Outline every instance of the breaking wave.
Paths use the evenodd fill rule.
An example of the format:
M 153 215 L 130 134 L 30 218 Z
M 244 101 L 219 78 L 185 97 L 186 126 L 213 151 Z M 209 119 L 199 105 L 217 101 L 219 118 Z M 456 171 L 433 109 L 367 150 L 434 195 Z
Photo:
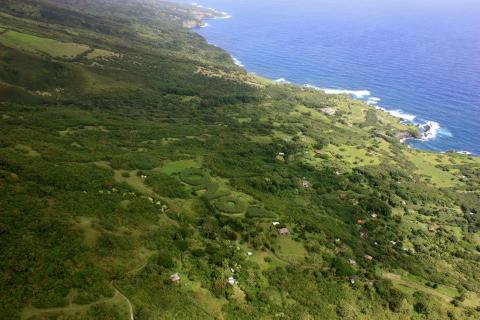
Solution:
M 309 84 L 305 84 L 304 87 L 308 88 L 322 91 L 328 94 L 336 95 L 345 94 L 355 97 L 357 99 L 363 99 L 370 96 L 371 92 L 368 90 L 351 90 L 341 89 L 325 88 L 317 87 L 313 85 Z
M 217 14 L 221 15 L 222 16 L 211 18 L 212 19 L 228 19 L 232 18 L 232 16 L 226 12 L 216 10 L 216 9 L 209 7 L 204 6 L 195 2 L 191 4 L 191 5 L 199 8 L 209 10 L 214 12 Z
M 232 55 L 231 54 L 232 59 L 236 65 L 240 67 L 244 67 L 243 63 L 238 59 Z
M 305 84 L 304 87 L 325 92 L 327 94 L 337 95 L 344 94 L 349 95 L 355 99 L 364 101 L 368 104 L 393 116 L 400 119 L 401 121 L 418 126 L 421 133 L 420 141 L 427 141 L 435 139 L 440 135 L 452 137 L 452 133 L 446 129 L 442 128 L 438 122 L 428 120 L 419 122 L 415 121 L 417 117 L 415 115 L 407 113 L 399 109 L 388 109 L 378 105 L 381 100 L 380 98 L 372 96 L 372 93 L 368 90 L 352 90 L 344 89 L 322 88 L 309 84 Z M 284 79 L 282 78 L 277 80 L 278 81 Z
M 274 81 L 277 83 L 280 84 L 290 84 L 292 83 L 284 78 L 280 78 Z

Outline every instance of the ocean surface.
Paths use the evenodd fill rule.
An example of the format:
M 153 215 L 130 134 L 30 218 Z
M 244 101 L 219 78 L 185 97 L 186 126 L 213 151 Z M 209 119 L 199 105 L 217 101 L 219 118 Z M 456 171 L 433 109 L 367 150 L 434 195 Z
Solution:
M 438 151 L 457 150 L 480 155 L 480 0 L 232 0 L 202 0 L 197 4 L 227 12 L 232 16 L 228 19 L 208 20 L 208 26 L 195 30 L 211 43 L 225 49 L 249 71 L 273 79 L 280 79 L 301 85 L 307 84 L 326 89 L 332 94 L 343 92 L 390 111 L 408 121 L 418 124 L 430 123 L 432 127 L 429 137 L 423 141 L 411 141 L 414 147 Z

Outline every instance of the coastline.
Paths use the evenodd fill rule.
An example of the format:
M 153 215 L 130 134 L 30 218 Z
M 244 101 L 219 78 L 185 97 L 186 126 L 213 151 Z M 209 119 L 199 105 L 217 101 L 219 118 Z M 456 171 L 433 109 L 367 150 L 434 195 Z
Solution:
M 391 109 L 380 105 L 381 98 L 372 95 L 371 91 L 367 89 L 354 90 L 341 88 L 323 88 L 307 83 L 302 84 L 290 82 L 286 78 L 272 79 L 261 76 L 260 77 L 280 85 L 292 85 L 321 91 L 327 94 L 336 95 L 346 95 L 355 100 L 364 102 L 376 109 L 384 112 L 395 118 L 401 123 L 407 126 L 414 126 L 418 129 L 419 135 L 412 134 L 411 131 L 399 132 L 398 137 L 401 143 L 406 144 L 409 148 L 413 148 L 417 150 L 434 152 L 439 153 L 448 153 L 452 152 L 458 154 L 472 156 L 480 156 L 469 151 L 453 149 L 444 151 L 419 148 L 410 143 L 416 142 L 427 142 L 435 139 L 441 134 L 452 135 L 448 130 L 441 127 L 440 123 L 432 120 L 422 119 L 416 122 L 417 116 L 412 114 L 407 113 L 400 109 Z M 190 5 L 206 10 L 209 10 L 220 16 L 214 17 L 203 17 L 203 25 L 192 27 L 191 29 L 203 28 L 211 26 L 205 21 L 210 20 L 229 19 L 233 16 L 226 12 L 217 10 L 213 8 L 205 7 L 195 2 Z M 245 69 L 245 71 L 255 75 L 255 73 L 249 72 L 243 63 L 231 53 L 226 51 L 231 57 L 235 65 Z

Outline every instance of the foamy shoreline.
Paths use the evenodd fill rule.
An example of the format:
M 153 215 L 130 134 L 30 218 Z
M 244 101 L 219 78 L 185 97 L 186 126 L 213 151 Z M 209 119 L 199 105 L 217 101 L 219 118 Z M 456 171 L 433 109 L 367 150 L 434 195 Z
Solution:
M 218 16 L 210 18 L 205 18 L 208 20 L 228 19 L 232 18 L 232 16 L 226 12 L 217 10 L 213 8 L 203 6 L 195 2 L 191 3 L 191 5 L 195 7 L 211 11 L 216 14 L 218 15 Z M 206 24 L 207 26 L 209 25 L 207 24 Z
M 399 109 L 388 109 L 378 105 L 381 100 L 380 98 L 372 96 L 371 90 L 349 90 L 345 89 L 323 88 L 317 87 L 309 84 L 305 84 L 304 87 L 324 92 L 327 94 L 335 95 L 346 94 L 357 100 L 363 101 L 379 110 L 381 110 L 396 118 L 400 119 L 400 121 L 406 124 L 411 124 L 417 126 L 420 130 L 421 134 L 421 138 L 413 138 L 402 139 L 402 142 L 406 142 L 409 140 L 414 140 L 427 141 L 435 139 L 438 135 L 441 128 L 439 123 L 434 121 L 429 120 L 422 122 L 414 121 L 417 117 L 414 115 L 406 113 Z M 278 80 L 275 82 L 279 83 Z
M 412 114 L 406 113 L 400 109 L 388 109 L 379 105 L 381 98 L 373 96 L 370 90 L 355 90 L 332 88 L 322 88 L 309 84 L 303 84 L 304 87 L 325 92 L 326 94 L 339 95 L 341 94 L 348 95 L 354 99 L 366 102 L 369 105 L 379 110 L 381 110 L 387 113 L 391 116 L 399 119 L 403 123 L 417 126 L 419 128 L 421 136 L 418 138 L 413 137 L 401 139 L 401 143 L 406 143 L 410 140 L 424 141 L 425 142 L 436 139 L 440 133 L 447 135 L 451 135 L 450 131 L 443 129 L 438 122 L 430 120 L 415 121 L 418 117 Z M 210 10 L 221 16 L 217 17 L 207 18 L 204 20 L 229 19 L 233 17 L 226 12 L 203 6 L 197 3 L 192 3 L 192 5 L 204 9 Z M 293 83 L 284 78 L 280 78 L 278 79 L 269 79 L 280 85 L 289 85 Z M 230 55 L 233 61 L 237 66 L 244 68 L 245 66 L 240 60 L 231 54 Z M 460 154 L 468 155 L 472 155 L 472 153 L 468 151 L 454 151 Z M 203 27 L 210 26 L 206 22 Z M 298 84 L 292 84 L 295 85 L 302 86 Z

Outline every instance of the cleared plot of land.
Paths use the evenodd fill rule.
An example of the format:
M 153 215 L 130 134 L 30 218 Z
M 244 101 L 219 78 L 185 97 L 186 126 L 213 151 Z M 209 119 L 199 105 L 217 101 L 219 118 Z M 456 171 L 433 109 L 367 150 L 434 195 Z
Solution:
M 49 55 L 56 58 L 73 58 L 91 49 L 85 45 L 74 43 L 66 43 L 55 40 L 12 31 L 8 31 L 0 35 L 0 43 L 6 46 L 35 53 L 41 53 Z
M 39 157 L 40 155 L 40 153 L 36 151 L 31 147 L 26 145 L 18 144 L 19 145 L 15 145 L 14 148 L 15 150 L 25 154 L 26 155 L 30 157 Z
M 456 288 L 438 284 L 436 288 L 432 288 L 425 285 L 426 281 L 421 278 L 407 273 L 400 275 L 393 273 L 384 273 L 383 277 L 390 280 L 400 289 L 408 293 L 412 293 L 416 291 L 421 291 L 439 298 L 447 303 L 449 303 L 461 294 L 459 292 Z M 470 292 L 465 293 L 465 300 L 461 304 L 466 307 L 477 307 L 480 299 L 477 293 Z
M 271 142 L 272 141 L 272 137 L 267 135 L 263 136 L 257 135 L 246 135 L 250 140 L 256 143 L 265 144 L 267 144 Z
M 193 293 L 194 300 L 190 301 L 193 303 L 204 313 L 214 319 L 223 319 L 221 310 L 223 306 L 227 301 L 224 299 L 215 298 L 210 291 L 202 287 L 201 283 L 197 281 L 193 281 L 189 280 L 187 276 L 182 276 L 182 282 L 183 286 L 182 290 L 185 290 L 185 293 Z
M 432 288 L 427 287 L 419 283 L 405 279 L 398 275 L 393 273 L 384 273 L 383 276 L 386 279 L 390 280 L 398 287 L 404 291 L 415 291 L 421 291 L 426 293 L 437 297 L 444 301 L 444 302 L 449 303 L 455 298 L 444 293 L 438 291 Z
M 178 173 L 185 170 L 189 168 L 199 168 L 201 165 L 199 161 L 195 160 L 181 160 L 179 161 L 169 161 L 164 164 L 161 168 L 158 168 L 159 171 L 166 174 L 171 174 Z
M 287 237 L 279 237 L 274 246 L 275 246 L 276 254 L 281 258 L 287 261 L 291 261 L 302 260 L 308 254 L 303 245 L 303 244 L 294 240 L 289 236 Z
M 112 298 L 102 298 L 94 302 L 89 304 L 81 305 L 71 303 L 64 307 L 53 308 L 49 308 L 41 309 L 30 306 L 25 308 L 22 312 L 21 317 L 22 320 L 30 320 L 37 319 L 42 316 L 49 317 L 48 319 L 57 319 L 57 316 L 69 316 L 73 315 L 84 314 L 93 306 L 103 304 L 113 306 L 113 305 L 124 313 L 126 319 L 127 312 L 125 303 L 122 296 L 117 290 Z M 46 319 L 48 318 L 41 318 Z
M 341 156 L 341 158 L 353 166 L 378 165 L 380 161 L 379 157 L 374 154 L 371 154 L 366 150 L 362 148 L 358 148 L 354 146 L 343 145 L 339 147 L 333 145 L 329 145 L 324 151 L 330 152 L 333 156 Z
M 120 57 L 120 55 L 111 51 L 100 49 L 94 49 L 93 51 L 88 53 L 87 56 L 88 59 L 101 59 L 116 58 Z
M 270 252 L 266 251 L 254 251 L 249 249 L 248 251 L 253 251 L 253 254 L 249 259 L 257 263 L 261 269 L 262 270 L 266 270 L 281 266 L 284 266 L 288 264 L 287 262 L 280 259 Z
M 458 182 L 455 176 L 451 173 L 443 170 L 435 166 L 443 163 L 429 156 L 425 156 L 423 152 L 410 151 L 405 153 L 408 159 L 414 164 L 417 169 L 417 173 L 421 175 L 427 176 L 431 181 L 433 183 L 440 187 L 451 187 L 455 186 Z
M 62 136 L 64 136 L 73 135 L 77 133 L 81 133 L 83 131 L 93 131 L 108 132 L 108 130 L 102 126 L 82 126 L 80 127 L 69 127 L 62 131 L 58 131 L 58 133 Z
M 76 226 L 82 230 L 84 235 L 84 240 L 86 244 L 90 247 L 94 247 L 98 238 L 100 237 L 101 233 L 101 232 L 93 227 L 92 222 L 93 224 L 93 219 L 88 217 L 80 216 L 76 218 Z
M 115 170 L 114 177 L 115 181 L 119 182 L 120 183 L 124 182 L 126 183 L 138 191 L 146 195 L 152 196 L 156 196 L 155 192 L 150 188 L 146 186 L 143 180 L 139 175 L 138 177 L 138 170 L 131 171 L 119 170 Z

